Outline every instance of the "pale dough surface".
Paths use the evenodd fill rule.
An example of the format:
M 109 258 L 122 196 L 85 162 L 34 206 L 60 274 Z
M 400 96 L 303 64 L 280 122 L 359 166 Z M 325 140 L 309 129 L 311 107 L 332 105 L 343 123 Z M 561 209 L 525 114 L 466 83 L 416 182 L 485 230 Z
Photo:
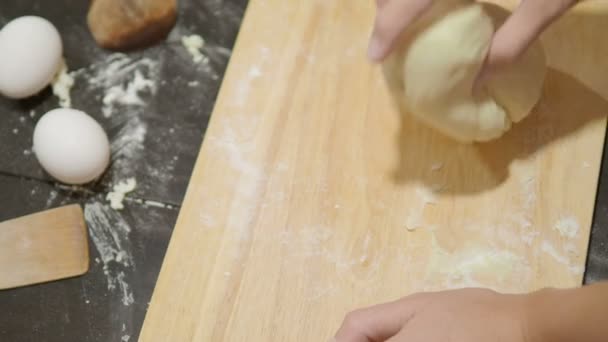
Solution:
M 399 102 L 402 109 L 448 136 L 463 142 L 485 141 L 501 137 L 511 126 L 512 122 L 518 122 L 530 113 L 541 96 L 546 70 L 546 60 L 540 43 L 533 44 L 519 61 L 490 80 L 479 93 L 473 95 L 473 84 L 487 54 L 494 31 L 509 16 L 506 10 L 490 4 L 479 4 L 469 0 L 444 0 L 435 2 L 432 8 L 410 28 L 400 42 L 397 49 L 384 63 L 384 71 L 390 86 Z

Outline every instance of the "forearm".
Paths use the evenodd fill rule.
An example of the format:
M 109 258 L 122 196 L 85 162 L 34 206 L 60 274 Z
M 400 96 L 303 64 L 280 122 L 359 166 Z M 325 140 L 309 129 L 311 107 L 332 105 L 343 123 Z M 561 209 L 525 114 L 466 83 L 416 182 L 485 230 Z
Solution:
M 604 342 L 608 340 L 608 282 L 575 289 L 561 290 L 547 289 L 531 294 L 528 307 L 529 319 L 528 334 L 531 342 Z

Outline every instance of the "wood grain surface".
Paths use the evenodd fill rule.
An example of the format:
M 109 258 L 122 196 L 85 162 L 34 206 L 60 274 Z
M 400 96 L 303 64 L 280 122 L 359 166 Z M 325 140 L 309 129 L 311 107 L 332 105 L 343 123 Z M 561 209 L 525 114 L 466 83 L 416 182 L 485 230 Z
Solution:
M 2 272 L 0 278 L 0 290 L 66 278 L 81 275 L 87 272 L 89 265 L 89 259 L 87 233 L 82 210 L 79 205 L 71 205 L 26 216 L 0 223 L 0 268 Z
M 395 108 L 379 68 L 366 62 L 365 51 L 374 12 L 372 1 L 303 1 L 251 0 L 161 272 L 139 341 L 325 341 L 333 334 L 346 312 L 358 307 L 393 299 L 413 292 L 478 285 L 508 292 L 523 292 L 547 286 L 578 286 L 582 279 L 608 110 L 608 45 L 601 44 L 608 20 L 603 8 L 572 11 L 545 34 L 543 40 L 550 67 L 542 99 L 536 111 L 497 142 L 461 146 L 416 123 Z

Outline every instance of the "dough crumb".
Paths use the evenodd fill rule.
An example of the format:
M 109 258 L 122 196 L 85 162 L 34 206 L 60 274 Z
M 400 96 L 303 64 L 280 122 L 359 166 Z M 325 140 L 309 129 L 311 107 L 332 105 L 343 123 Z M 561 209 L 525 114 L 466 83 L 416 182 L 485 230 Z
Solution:
M 54 95 L 59 99 L 59 103 L 60 107 L 67 108 L 71 108 L 71 96 L 70 92 L 74 84 L 74 79 L 68 72 L 68 68 L 66 63 L 64 59 L 61 66 L 59 71 L 56 75 L 52 82 L 52 90 Z
M 199 35 L 193 34 L 194 35 L 184 36 L 180 39 L 182 43 L 187 50 L 192 56 L 193 62 L 197 64 L 204 61 L 206 58 L 201 51 L 205 43 L 203 38 Z
M 123 201 L 126 194 L 131 192 L 136 189 L 137 183 L 134 177 L 129 179 L 119 182 L 113 186 L 113 190 L 107 194 L 106 198 L 110 203 L 110 207 L 116 210 L 120 210 L 124 209 Z

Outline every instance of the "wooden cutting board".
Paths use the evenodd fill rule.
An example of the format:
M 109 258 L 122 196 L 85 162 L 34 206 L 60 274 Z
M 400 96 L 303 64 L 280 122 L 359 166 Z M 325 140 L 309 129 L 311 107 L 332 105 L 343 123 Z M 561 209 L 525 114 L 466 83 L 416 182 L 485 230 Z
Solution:
M 550 286 L 581 285 L 608 112 L 608 44 L 601 44 L 608 26 L 607 12 L 592 1 L 559 22 L 543 38 L 551 69 L 538 110 L 499 141 L 482 145 L 461 146 L 402 116 L 393 105 L 379 67 L 367 64 L 365 51 L 374 11 L 372 1 L 310 1 L 251 0 L 160 275 L 139 341 L 325 341 L 334 333 L 346 312 L 358 307 L 393 299 L 413 292 L 469 286 L 482 286 L 515 293 Z

